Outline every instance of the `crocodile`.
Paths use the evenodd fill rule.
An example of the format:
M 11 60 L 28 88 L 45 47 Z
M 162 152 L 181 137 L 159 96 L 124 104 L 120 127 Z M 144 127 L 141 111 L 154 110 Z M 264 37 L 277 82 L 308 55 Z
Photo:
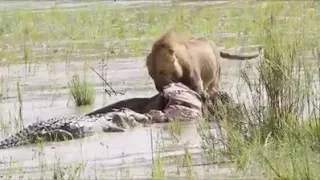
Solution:
M 40 121 L 32 124 L 13 135 L 1 141 L 0 142 L 0 149 L 15 147 L 23 145 L 36 143 L 40 141 L 60 141 L 83 138 L 92 135 L 96 132 L 100 131 L 105 132 L 122 132 L 134 127 L 148 125 L 155 123 L 167 122 L 180 117 L 181 120 L 199 120 L 202 118 L 201 107 L 201 99 L 199 95 L 186 86 L 181 83 L 171 83 L 165 87 L 163 91 L 149 98 L 134 98 L 123 100 L 80 116 L 67 116 L 52 118 L 45 121 Z
M 127 108 L 120 108 L 108 113 L 103 114 L 72 116 L 66 116 L 51 118 L 45 121 L 40 121 L 32 124 L 13 135 L 1 141 L 0 142 L 0 149 L 4 149 L 12 147 L 16 147 L 29 144 L 34 144 L 38 142 L 44 141 L 61 141 L 84 138 L 90 136 L 91 136 L 97 132 L 122 132 L 134 127 L 146 125 L 150 117 L 148 116 L 137 113 Z

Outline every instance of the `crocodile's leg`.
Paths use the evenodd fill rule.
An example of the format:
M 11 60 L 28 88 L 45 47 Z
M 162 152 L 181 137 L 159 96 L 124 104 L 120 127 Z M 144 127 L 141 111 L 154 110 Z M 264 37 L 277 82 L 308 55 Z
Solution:
M 110 120 L 108 125 L 107 123 L 106 126 L 102 128 L 104 132 L 123 132 L 129 129 L 140 126 L 140 127 L 145 125 L 149 122 L 151 122 L 151 117 L 146 115 L 147 114 L 141 114 L 134 111 L 130 109 L 126 108 L 122 108 L 121 110 L 114 113 L 111 122 Z
M 112 123 L 108 125 L 103 127 L 103 131 L 106 132 L 124 132 L 125 130 L 125 128 L 123 127 L 125 123 L 124 124 L 124 120 L 122 116 L 121 115 L 123 114 L 115 114 L 112 119 L 111 122 Z

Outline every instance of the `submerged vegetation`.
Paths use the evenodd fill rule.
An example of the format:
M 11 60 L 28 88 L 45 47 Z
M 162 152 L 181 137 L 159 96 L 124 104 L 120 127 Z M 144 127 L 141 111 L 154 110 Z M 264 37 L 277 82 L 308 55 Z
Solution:
M 73 99 L 76 104 L 76 106 L 92 105 L 94 102 L 95 98 L 95 94 L 94 87 L 89 83 L 88 83 L 86 79 L 82 82 L 80 80 L 78 75 L 74 75 L 70 84 L 69 85 L 70 93 Z
M 154 39 L 169 28 L 173 27 L 179 32 L 189 35 L 200 35 L 205 36 L 226 47 L 232 47 L 261 44 L 263 48 L 262 55 L 259 62 L 255 65 L 248 65 L 241 70 L 239 84 L 248 88 L 250 92 L 245 92 L 248 101 L 244 102 L 238 99 L 243 108 L 244 116 L 240 117 L 231 116 L 229 107 L 220 108 L 221 126 L 226 138 L 222 140 L 213 135 L 210 128 L 211 124 L 206 122 L 199 127 L 199 133 L 203 140 L 203 150 L 206 154 L 206 161 L 216 163 L 229 161 L 236 165 L 237 177 L 253 177 L 267 179 L 320 179 L 320 122 L 319 118 L 320 50 L 320 3 L 315 1 L 291 1 L 267 2 L 247 1 L 245 2 L 231 2 L 224 4 L 197 6 L 179 6 L 179 2 L 171 6 L 149 5 L 134 8 L 110 7 L 103 5 L 72 10 L 68 10 L 57 7 L 42 11 L 34 11 L 22 9 L 16 9 L 10 12 L 6 11 L 1 12 L 0 19 L 0 59 L 1 63 L 9 66 L 13 63 L 29 63 L 77 60 L 92 60 L 123 56 L 144 56 Z M 78 76 L 74 76 L 69 86 L 70 93 L 77 106 L 93 104 L 95 98 L 93 86 L 85 79 L 82 83 Z M 166 166 L 165 158 L 161 156 L 160 150 L 156 151 L 156 157 L 153 161 L 152 174 L 153 179 L 165 179 L 169 177 Z M 185 167 L 187 179 L 196 179 L 194 170 L 192 154 L 186 146 L 182 160 L 170 159 L 176 162 L 177 166 Z M 67 174 L 59 161 L 54 167 L 53 179 L 62 179 L 65 173 L 73 179 L 83 172 L 82 165 L 73 168 L 75 172 Z M 183 127 L 177 120 L 169 124 L 169 130 L 173 142 L 179 145 L 181 138 L 181 132 Z M 3 92 L 5 88 L 1 87 L 0 102 L 5 101 Z M 0 128 L 2 135 L 6 125 L 1 119 Z M 16 174 L 9 166 L 8 176 Z M 19 107 L 23 108 L 23 98 L 19 98 Z M 217 150 L 217 141 L 223 148 Z M 161 143 L 157 143 L 157 147 L 161 148 Z M 178 172 L 175 176 L 181 176 Z

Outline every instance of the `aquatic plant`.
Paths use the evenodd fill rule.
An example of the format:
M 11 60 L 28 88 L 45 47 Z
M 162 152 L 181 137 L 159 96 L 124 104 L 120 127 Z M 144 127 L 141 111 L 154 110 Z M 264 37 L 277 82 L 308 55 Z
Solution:
M 77 106 L 79 106 L 90 105 L 94 103 L 95 98 L 95 94 L 94 87 L 89 83 L 85 80 L 82 83 L 80 80 L 78 75 L 74 75 L 72 79 L 71 83 L 69 83 L 69 91 L 73 99 Z

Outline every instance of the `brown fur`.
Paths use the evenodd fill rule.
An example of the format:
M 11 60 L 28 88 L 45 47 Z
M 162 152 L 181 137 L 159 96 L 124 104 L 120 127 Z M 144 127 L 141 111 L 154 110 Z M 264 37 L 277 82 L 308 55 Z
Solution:
M 147 58 L 146 63 L 149 74 L 154 81 L 155 86 L 158 91 L 162 91 L 163 87 L 171 82 L 181 82 L 188 86 L 188 87 L 202 95 L 203 95 L 204 91 L 211 92 L 211 91 L 216 92 L 219 88 L 219 84 L 221 73 L 221 58 L 223 57 L 237 59 L 244 59 L 257 57 L 259 54 L 250 56 L 232 55 L 228 53 L 222 52 L 217 48 L 216 44 L 204 38 L 194 38 L 184 39 L 173 32 L 173 30 L 169 30 L 154 43 L 151 51 Z

